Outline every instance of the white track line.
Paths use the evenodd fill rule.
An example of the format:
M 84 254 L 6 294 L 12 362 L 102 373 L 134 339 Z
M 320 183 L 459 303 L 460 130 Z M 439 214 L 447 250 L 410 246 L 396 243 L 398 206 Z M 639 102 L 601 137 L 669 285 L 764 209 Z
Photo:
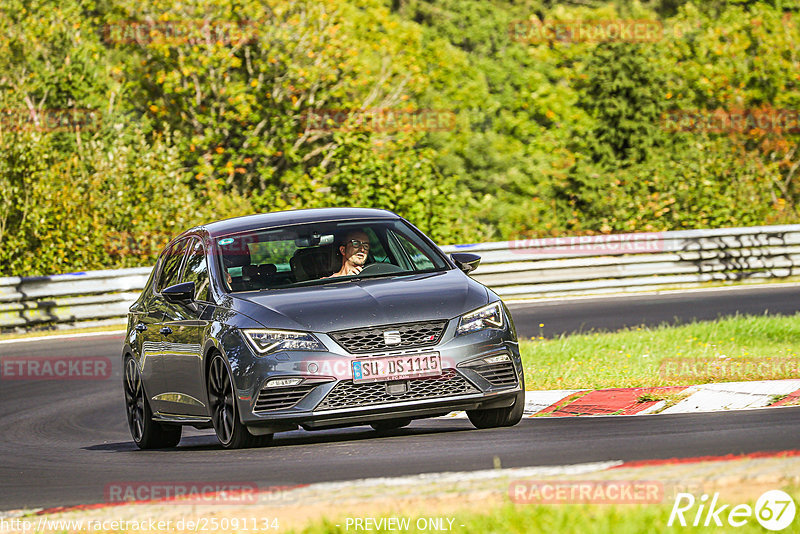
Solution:
M 0 340 L 0 344 L 9 344 L 27 342 L 43 341 L 47 340 L 64 339 L 86 337 L 109 336 L 125 335 L 125 330 L 120 330 L 118 331 L 95 332 L 87 333 L 61 334 L 57 335 L 32 337 L 28 338 L 24 338 L 4 340 Z
M 535 297 L 524 299 L 502 299 L 511 308 L 534 304 L 550 304 L 554 305 L 571 301 L 578 301 L 595 299 L 604 300 L 645 296 L 659 296 L 676 295 L 686 293 L 699 293 L 720 291 L 738 291 L 770 289 L 783 289 L 795 287 L 800 287 L 800 283 L 792 283 L 758 284 L 745 284 L 733 286 L 723 286 L 703 288 L 668 289 L 637 292 L 579 295 L 571 295 L 544 297 L 539 298 Z

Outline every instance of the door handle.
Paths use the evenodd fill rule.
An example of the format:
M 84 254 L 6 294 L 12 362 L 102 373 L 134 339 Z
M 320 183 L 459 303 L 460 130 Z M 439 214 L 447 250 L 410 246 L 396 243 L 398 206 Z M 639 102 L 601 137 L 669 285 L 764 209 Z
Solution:
M 166 336 L 172 333 L 172 329 L 166 326 L 160 329 L 160 333 Z
M 139 322 L 135 327 L 135 330 L 139 332 L 142 332 L 147 330 L 147 326 L 143 323 Z

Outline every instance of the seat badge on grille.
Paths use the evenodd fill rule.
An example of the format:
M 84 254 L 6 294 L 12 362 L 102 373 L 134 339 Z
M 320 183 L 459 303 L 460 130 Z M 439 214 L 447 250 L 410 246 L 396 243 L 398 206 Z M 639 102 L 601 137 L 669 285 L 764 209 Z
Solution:
M 395 345 L 400 344 L 402 340 L 400 332 L 396 330 L 391 331 L 383 331 L 384 343 L 387 345 Z

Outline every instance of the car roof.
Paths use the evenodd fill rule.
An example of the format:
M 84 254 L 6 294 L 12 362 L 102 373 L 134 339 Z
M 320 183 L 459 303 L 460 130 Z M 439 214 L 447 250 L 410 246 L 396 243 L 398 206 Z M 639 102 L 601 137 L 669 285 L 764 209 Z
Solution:
M 210 223 L 191 229 L 184 233 L 194 232 L 203 229 L 208 232 L 210 239 L 250 230 L 296 224 L 355 219 L 400 219 L 398 215 L 387 210 L 363 208 L 318 208 L 314 209 L 291 210 L 243 216 Z

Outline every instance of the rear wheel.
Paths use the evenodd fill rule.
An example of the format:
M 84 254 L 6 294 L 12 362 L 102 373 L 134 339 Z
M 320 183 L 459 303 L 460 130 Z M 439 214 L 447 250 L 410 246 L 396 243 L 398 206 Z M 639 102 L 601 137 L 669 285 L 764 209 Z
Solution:
M 218 439 L 224 448 L 235 449 L 262 446 L 272 441 L 272 434 L 257 436 L 250 433 L 240 419 L 231 374 L 224 358 L 219 352 L 213 356 L 210 366 L 207 379 L 207 388 L 212 420 L 212 424 Z
M 124 389 L 127 419 L 132 438 L 138 447 L 142 449 L 151 449 L 175 447 L 181 439 L 182 427 L 178 425 L 166 425 L 152 420 L 152 413 L 142 382 L 137 363 L 129 354 L 124 361 Z
M 369 424 L 375 431 L 382 432 L 397 429 L 404 427 L 411 423 L 411 419 L 393 419 L 389 420 L 377 421 Z
M 469 419 L 474 426 L 480 429 L 513 426 L 520 422 L 523 414 L 525 399 L 525 392 L 521 391 L 517 395 L 513 405 L 509 407 L 478 410 L 469 410 L 466 412 Z

